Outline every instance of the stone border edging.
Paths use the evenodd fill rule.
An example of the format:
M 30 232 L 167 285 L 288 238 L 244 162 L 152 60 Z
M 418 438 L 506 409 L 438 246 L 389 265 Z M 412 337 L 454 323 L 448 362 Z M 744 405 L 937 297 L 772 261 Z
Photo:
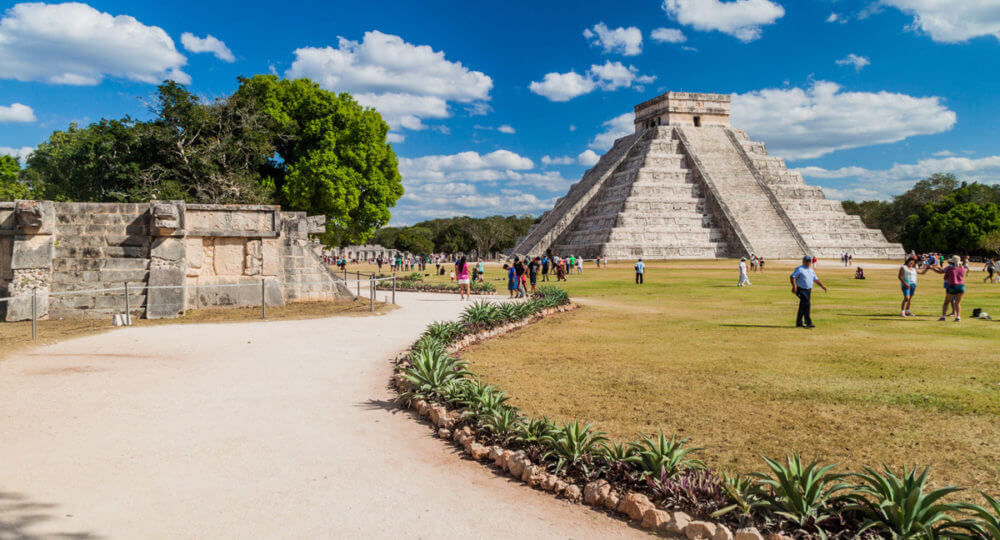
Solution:
M 458 410 L 448 410 L 444 405 L 429 403 L 421 398 L 410 401 L 409 406 L 421 416 L 429 418 L 439 438 L 454 441 L 472 460 L 490 462 L 496 467 L 534 488 L 549 492 L 570 502 L 586 504 L 638 523 L 641 528 L 690 540 L 764 540 L 764 536 L 756 528 L 750 527 L 733 532 L 723 524 L 706 521 L 693 520 L 688 513 L 658 509 L 645 494 L 630 491 L 623 494 L 614 491 L 610 483 L 603 479 L 590 482 L 581 487 L 547 471 L 544 465 L 535 465 L 523 450 L 512 451 L 499 445 L 486 446 L 478 442 L 469 426 L 453 429 L 463 416 Z M 577 309 L 578 305 L 568 304 L 564 306 L 549 308 L 523 320 L 467 335 L 450 346 L 448 352 L 458 352 L 467 347 L 527 326 L 548 316 Z M 397 369 L 407 360 L 410 350 L 408 349 L 396 356 L 392 387 L 398 391 L 406 382 Z M 767 540 L 794 540 L 786 535 L 770 534 Z
M 426 293 L 449 294 L 459 294 L 459 290 L 429 289 L 405 288 L 400 288 L 396 287 L 396 292 L 407 292 Z M 480 291 L 470 291 L 470 296 L 487 296 L 496 295 L 496 292 Z M 386 289 L 380 289 L 376 292 L 386 292 Z

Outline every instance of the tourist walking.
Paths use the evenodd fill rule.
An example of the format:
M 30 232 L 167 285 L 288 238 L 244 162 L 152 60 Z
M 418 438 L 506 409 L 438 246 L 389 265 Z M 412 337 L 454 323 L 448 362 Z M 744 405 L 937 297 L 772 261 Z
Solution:
M 762 274 L 764 272 L 765 262 L 765 260 L 763 256 L 762 256 L 758 258 L 758 262 L 759 270 Z
M 531 261 L 528 266 L 528 272 L 532 296 L 536 291 L 536 285 L 538 273 L 541 267 L 540 257 L 535 256 Z
M 911 310 L 911 302 L 917 286 L 917 274 L 925 274 L 929 268 L 925 267 L 918 270 L 916 266 L 916 258 L 911 256 L 907 258 L 903 266 L 899 267 L 898 278 L 900 282 L 903 295 L 903 299 L 901 305 L 901 317 L 910 317 L 914 316 Z
M 750 286 L 751 284 L 748 278 L 746 257 L 741 258 L 738 266 L 739 268 L 739 274 L 738 287 Z
M 931 267 L 935 272 L 944 274 L 945 299 L 942 307 L 941 316 L 938 321 L 946 321 L 948 315 L 955 314 L 954 322 L 961 322 L 961 301 L 964 295 L 965 289 L 964 279 L 968 270 L 962 264 L 962 260 L 959 256 L 955 255 L 949 259 L 949 266 L 943 270 L 939 267 Z M 951 313 L 947 313 L 950 306 L 952 309 Z
M 640 285 L 644 284 L 644 273 L 645 265 L 642 259 L 640 257 L 635 265 L 635 283 Z
M 794 270 L 790 276 L 790 280 L 793 294 L 799 298 L 799 305 L 796 320 L 796 327 L 814 328 L 811 317 L 811 293 L 814 283 L 819 285 L 825 292 L 827 289 L 817 276 L 813 268 L 813 259 L 808 256 L 802 257 L 802 264 Z
M 526 282 L 526 267 L 523 261 L 519 260 L 516 256 L 514 266 L 516 273 L 518 298 L 522 298 L 526 296 L 527 289 Z
M 995 275 L 997 268 L 996 260 L 994 258 L 990 258 L 987 262 L 985 266 L 985 271 L 987 272 L 987 276 L 984 280 L 984 282 L 995 283 Z
M 547 283 L 548 278 L 550 263 L 550 259 L 548 255 L 547 255 L 542 258 L 541 263 L 541 267 L 542 281 Z
M 515 269 L 511 266 L 505 263 L 502 268 L 507 272 L 508 280 L 508 286 L 509 298 L 514 298 L 517 288 L 517 280 L 516 273 Z
M 471 300 L 470 277 L 469 267 L 466 260 L 465 256 L 462 256 L 455 265 L 455 273 L 459 287 L 460 295 L 460 300 L 468 299 Z
M 566 260 L 561 258 L 556 255 L 557 262 L 556 267 L 557 281 L 567 281 L 566 274 L 567 269 Z
M 581 275 L 583 274 L 583 258 L 578 258 L 576 259 L 577 269 L 577 273 Z

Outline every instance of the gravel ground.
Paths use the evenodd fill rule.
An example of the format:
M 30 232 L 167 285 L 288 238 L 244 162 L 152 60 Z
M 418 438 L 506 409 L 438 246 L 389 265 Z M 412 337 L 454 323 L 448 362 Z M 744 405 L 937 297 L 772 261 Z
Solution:
M 571 505 L 513 482 L 459 456 L 455 448 L 432 437 L 430 429 L 392 406 L 386 383 L 392 371 L 387 360 L 411 342 L 429 321 L 455 318 L 467 303 L 442 294 L 399 294 L 402 308 L 381 316 L 284 321 L 134 327 L 16 352 L 0 363 L 0 538 L 445 538 L 606 538 L 644 536 L 642 532 L 580 505 Z

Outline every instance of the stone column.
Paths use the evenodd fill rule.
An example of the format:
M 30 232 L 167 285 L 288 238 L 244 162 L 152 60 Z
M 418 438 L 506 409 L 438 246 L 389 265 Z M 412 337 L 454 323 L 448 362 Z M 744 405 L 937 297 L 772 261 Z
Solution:
M 26 295 L 9 301 L 6 313 L 6 320 L 10 322 L 31 319 L 31 290 L 37 291 L 36 314 L 38 318 L 47 318 L 49 296 L 52 280 L 52 261 L 54 254 L 54 242 L 53 235 L 55 226 L 54 203 L 49 201 L 17 200 L 15 204 L 16 227 L 11 256 L 12 280 L 8 289 L 10 296 Z
M 183 315 L 185 310 L 187 262 L 184 242 L 185 230 L 185 206 L 183 201 L 157 201 L 150 204 L 150 230 L 151 238 L 149 284 L 150 288 L 147 295 L 146 317 L 150 319 L 171 318 Z M 171 288 L 155 288 L 169 285 Z

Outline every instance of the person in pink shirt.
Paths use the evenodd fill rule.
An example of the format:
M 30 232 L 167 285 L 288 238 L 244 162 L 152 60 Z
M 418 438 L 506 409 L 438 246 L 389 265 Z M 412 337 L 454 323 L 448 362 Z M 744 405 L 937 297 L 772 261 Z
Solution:
M 470 273 L 468 264 L 465 256 L 462 256 L 455 265 L 455 274 L 459 285 L 460 299 L 471 299 L 470 282 Z
M 939 267 L 931 266 L 930 269 L 938 273 L 944 274 L 945 287 L 946 293 L 941 316 L 938 321 L 943 321 L 947 320 L 947 311 L 950 305 L 955 316 L 954 322 L 960 322 L 961 318 L 961 301 L 965 291 L 965 285 L 964 280 L 967 270 L 963 265 L 960 257 L 956 255 L 949 259 L 949 266 L 943 270 Z

